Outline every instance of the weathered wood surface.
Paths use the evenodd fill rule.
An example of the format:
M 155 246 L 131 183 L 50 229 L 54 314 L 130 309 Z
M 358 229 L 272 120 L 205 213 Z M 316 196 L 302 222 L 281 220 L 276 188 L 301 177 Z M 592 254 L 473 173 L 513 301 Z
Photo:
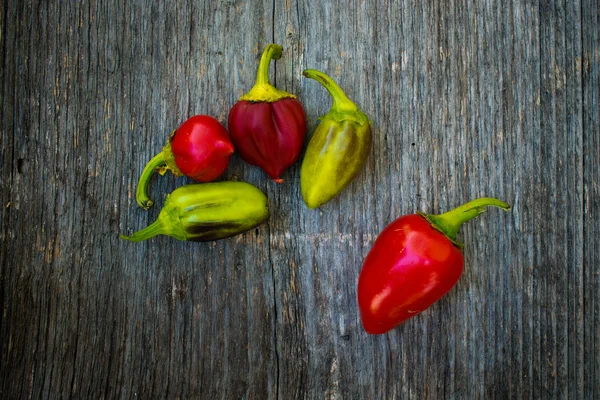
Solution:
M 600 398 L 600 204 L 599 7 L 598 0 L 553 1 L 372 1 L 123 1 L 1 1 L 0 6 L 0 205 L 0 398 L 8 398 L 456 398 Z M 300 76 L 304 68 L 318 68 L 332 75 L 373 120 L 375 142 L 366 168 L 345 193 L 316 212 L 307 210 L 300 198 L 297 165 L 287 171 L 279 187 L 235 155 L 224 178 L 250 181 L 268 194 L 272 214 L 269 222 L 249 234 L 213 243 L 183 243 L 164 237 L 133 245 L 118 238 L 155 220 L 166 193 L 189 181 L 166 176 L 153 180 L 151 192 L 158 204 L 147 213 L 136 206 L 135 184 L 143 166 L 162 146 L 169 132 L 194 113 L 211 114 L 226 124 L 228 109 L 252 84 L 260 52 L 270 41 L 284 45 L 285 55 L 270 71 L 278 86 L 298 94 L 305 104 L 311 132 L 331 102 L 321 86 Z M 514 205 L 511 213 L 492 210 L 463 228 L 466 268 L 457 286 L 432 308 L 384 336 L 367 336 L 362 329 L 356 303 L 356 284 L 362 261 L 378 232 L 397 216 L 419 210 L 437 213 L 484 194 L 504 199 Z

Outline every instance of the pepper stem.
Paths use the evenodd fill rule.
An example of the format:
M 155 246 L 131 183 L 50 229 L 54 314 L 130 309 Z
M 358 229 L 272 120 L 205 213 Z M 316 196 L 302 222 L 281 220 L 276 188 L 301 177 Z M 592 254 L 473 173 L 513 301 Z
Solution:
M 251 90 L 239 99 L 252 102 L 267 102 L 271 103 L 284 98 L 296 98 L 296 96 L 284 91 L 278 89 L 271 85 L 268 74 L 270 66 L 271 60 L 277 60 L 281 58 L 283 50 L 282 46 L 275 44 L 269 44 L 265 49 L 260 60 L 257 72 L 255 84 Z
M 148 209 L 153 205 L 153 201 L 148 197 L 147 193 L 147 189 L 149 181 L 151 177 L 154 173 L 156 169 L 166 168 L 165 156 L 164 158 L 164 152 L 160 152 L 150 160 L 146 166 L 145 166 L 139 179 L 136 191 L 136 200 L 140 207 L 144 209 Z
M 307 78 L 315 80 L 325 87 L 332 97 L 332 105 L 329 114 L 339 121 L 347 119 L 351 119 L 362 124 L 369 121 L 365 114 L 360 111 L 356 104 L 351 101 L 333 79 L 320 71 L 312 69 L 307 69 L 303 71 L 303 75 Z
M 314 69 L 305 69 L 302 74 L 307 78 L 315 80 L 325 87 L 330 94 L 333 100 L 332 109 L 339 111 L 357 111 L 358 107 L 350 100 L 339 86 L 328 76 L 322 72 Z
M 164 228 L 163 224 L 160 219 L 158 219 L 150 225 L 143 229 L 136 232 L 130 236 L 127 236 L 120 234 L 120 238 L 133 242 L 139 242 L 153 237 L 164 233 Z
M 269 75 L 268 74 L 271 60 L 277 60 L 281 58 L 283 49 L 282 50 L 282 46 L 275 44 L 269 44 L 265 49 L 261 57 L 257 73 L 256 80 L 256 85 L 264 85 L 266 84 L 270 85 Z
M 433 223 L 434 227 L 444 233 L 450 239 L 455 242 L 459 230 L 462 224 L 476 217 L 484 212 L 488 206 L 492 206 L 500 208 L 506 211 L 510 210 L 510 205 L 495 198 L 478 198 L 462 205 L 448 212 L 439 215 L 427 214 L 426 216 L 429 221 Z
M 145 167 L 139 179 L 137 188 L 136 189 L 136 200 L 140 207 L 147 210 L 149 208 L 153 205 L 153 201 L 148 197 L 147 192 L 148 184 L 151 177 L 155 171 L 162 175 L 164 175 L 169 169 L 176 177 L 183 176 L 183 174 L 179 169 L 175 161 L 170 142 L 177 131 L 173 131 L 162 151 L 150 160 L 150 161 Z

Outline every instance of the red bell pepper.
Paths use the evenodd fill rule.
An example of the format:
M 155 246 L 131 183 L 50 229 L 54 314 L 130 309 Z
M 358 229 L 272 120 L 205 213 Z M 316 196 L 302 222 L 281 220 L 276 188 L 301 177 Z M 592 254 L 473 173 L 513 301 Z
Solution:
M 363 326 L 367 333 L 374 334 L 384 333 L 422 312 L 446 294 L 457 282 L 463 271 L 464 259 L 461 250 L 463 245 L 456 241 L 458 230 L 463 223 L 484 212 L 486 206 L 494 206 L 507 210 L 511 209 L 509 205 L 496 199 L 488 198 L 480 198 L 467 203 L 449 212 L 439 215 L 419 213 L 400 217 L 384 228 L 374 243 L 364 262 L 358 281 L 358 300 Z
M 228 128 L 235 146 L 242 159 L 248 163 L 261 167 L 277 184 L 282 182 L 281 175 L 285 169 L 294 163 L 299 157 L 306 134 L 306 118 L 302 105 L 293 94 L 275 88 L 269 81 L 268 72 L 271 59 L 279 59 L 282 54 L 282 47 L 275 44 L 269 44 L 266 48 L 261 58 L 254 87 L 235 104 L 230 111 L 228 119 Z

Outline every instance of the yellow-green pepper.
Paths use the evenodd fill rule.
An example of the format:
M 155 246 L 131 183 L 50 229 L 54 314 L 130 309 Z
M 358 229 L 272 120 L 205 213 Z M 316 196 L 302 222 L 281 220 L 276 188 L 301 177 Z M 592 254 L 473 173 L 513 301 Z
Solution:
M 250 184 L 242 182 L 217 182 L 215 183 L 191 184 L 182 186 L 173 191 L 167 198 L 156 221 L 147 227 L 129 236 L 119 235 L 124 239 L 136 242 L 148 239 L 160 234 L 170 236 L 179 240 L 196 241 L 211 241 L 236 235 L 251 229 L 263 223 L 268 217 L 267 199 L 262 191 Z
M 338 85 L 328 75 L 316 70 L 308 69 L 303 72 L 304 77 L 316 80 L 328 90 L 333 100 L 332 106 L 328 113 L 320 118 L 321 122 L 316 129 L 307 147 L 301 168 L 301 191 L 305 203 L 311 209 L 319 207 L 343 191 L 358 174 L 363 167 L 370 151 L 372 139 L 370 122 L 365 114 L 349 99 Z

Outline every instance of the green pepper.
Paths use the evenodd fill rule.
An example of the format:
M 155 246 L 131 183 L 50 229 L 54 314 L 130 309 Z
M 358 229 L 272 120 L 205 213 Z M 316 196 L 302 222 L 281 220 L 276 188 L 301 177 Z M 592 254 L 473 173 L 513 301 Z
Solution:
M 242 182 L 215 182 L 217 183 L 189 184 L 178 188 L 168 195 L 156 221 L 147 227 L 129 236 L 119 235 L 124 239 L 136 242 L 145 240 L 160 234 L 173 237 L 178 240 L 197 241 L 211 241 L 236 235 L 249 230 L 263 223 L 268 217 L 267 199 L 264 193 L 252 185 Z
M 300 172 L 302 197 L 307 206 L 312 209 L 321 206 L 345 189 L 358 174 L 363 167 L 370 151 L 372 139 L 370 123 L 366 115 L 349 99 L 338 85 L 328 76 L 317 70 L 308 69 L 303 72 L 304 76 L 318 81 L 328 90 L 333 100 L 332 106 L 328 113 L 320 118 L 321 122 L 316 129 L 307 147 Z

